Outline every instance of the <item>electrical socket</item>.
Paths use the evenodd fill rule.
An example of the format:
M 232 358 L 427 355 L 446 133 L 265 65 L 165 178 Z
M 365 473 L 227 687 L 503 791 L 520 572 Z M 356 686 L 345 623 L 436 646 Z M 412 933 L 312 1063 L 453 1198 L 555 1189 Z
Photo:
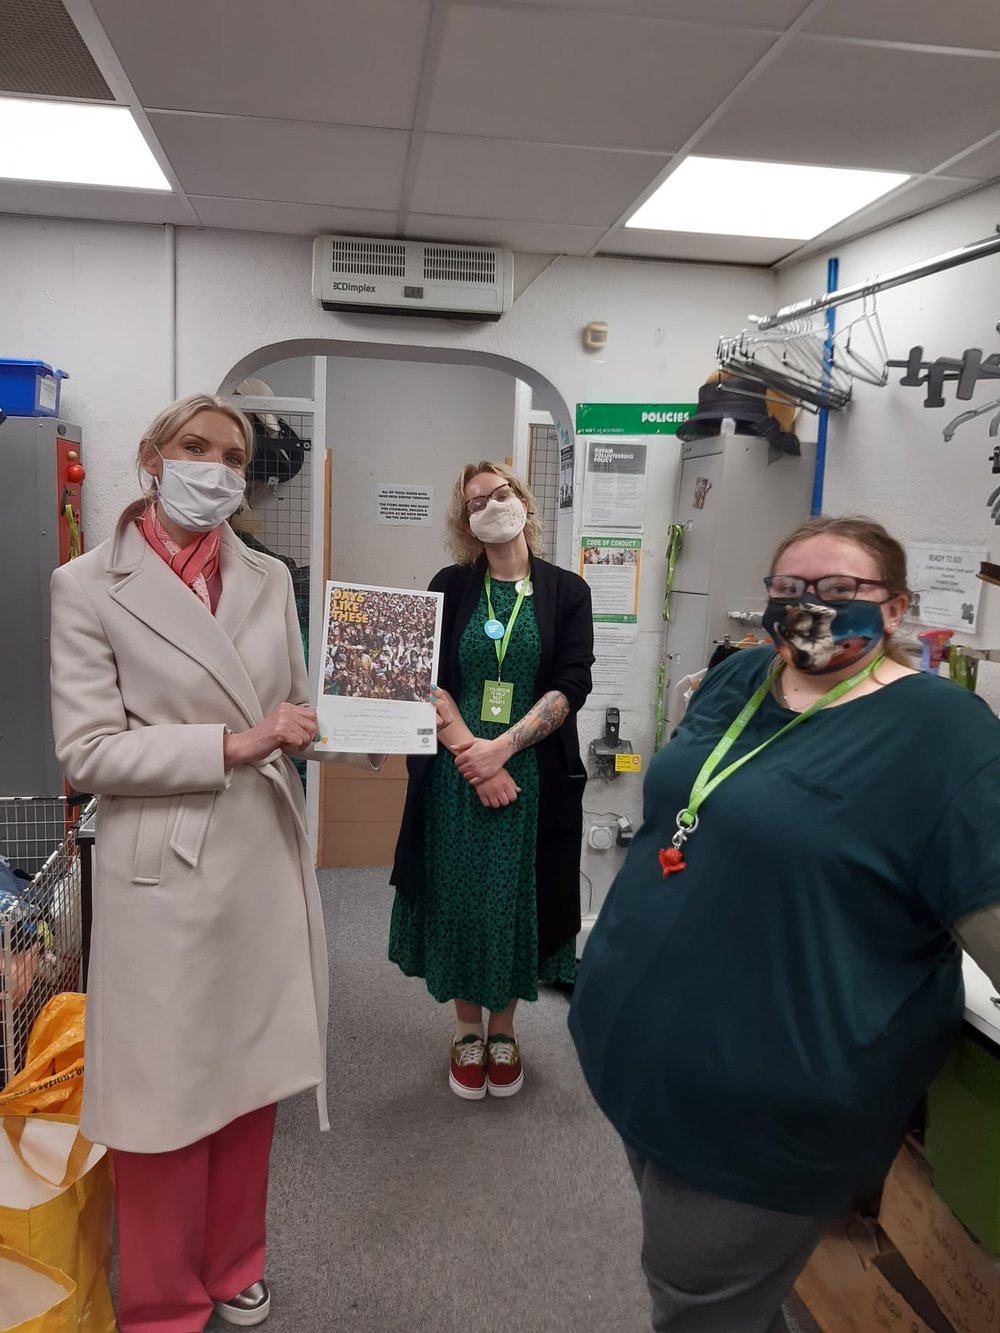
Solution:
M 592 825 L 588 834 L 588 844 L 592 849 L 601 851 L 608 850 L 615 844 L 615 831 L 612 825 Z

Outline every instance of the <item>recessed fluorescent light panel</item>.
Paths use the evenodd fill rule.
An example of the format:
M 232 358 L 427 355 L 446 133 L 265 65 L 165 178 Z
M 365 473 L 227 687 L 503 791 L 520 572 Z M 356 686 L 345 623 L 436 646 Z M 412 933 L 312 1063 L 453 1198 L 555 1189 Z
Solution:
M 0 178 L 67 184 L 130 188 L 140 190 L 170 191 L 171 187 L 138 128 L 129 108 L 122 106 L 0 97 Z
M 625 224 L 628 228 L 784 239 L 811 239 L 903 183 L 910 178 L 905 174 L 691 156 L 684 160 L 660 187 Z

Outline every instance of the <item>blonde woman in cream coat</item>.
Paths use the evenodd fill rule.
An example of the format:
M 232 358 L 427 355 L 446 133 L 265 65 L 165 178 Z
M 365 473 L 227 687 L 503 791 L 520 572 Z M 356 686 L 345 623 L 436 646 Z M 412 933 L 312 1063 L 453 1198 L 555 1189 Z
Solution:
M 122 514 L 112 538 L 53 574 L 51 644 L 53 720 L 57 755 L 72 786 L 99 795 L 94 924 L 88 997 L 83 1133 L 115 1150 L 121 1272 L 120 1333 L 200 1333 L 214 1310 L 235 1325 L 260 1324 L 269 1312 L 270 1294 L 263 1280 L 267 1171 L 277 1101 L 316 1087 L 321 1128 L 328 1128 L 325 1087 L 329 958 L 300 781 L 287 755 L 306 755 L 316 733 L 289 572 L 277 560 L 247 550 L 224 521 L 240 502 L 254 437 L 246 419 L 222 400 L 197 394 L 167 407 L 148 428 L 138 450 L 148 494 Z

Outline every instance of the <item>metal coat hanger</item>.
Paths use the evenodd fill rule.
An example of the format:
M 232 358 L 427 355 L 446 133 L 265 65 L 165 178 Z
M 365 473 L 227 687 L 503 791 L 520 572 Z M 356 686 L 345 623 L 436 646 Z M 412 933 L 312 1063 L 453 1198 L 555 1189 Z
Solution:
M 800 405 L 816 408 L 845 406 L 851 395 L 851 377 L 828 357 L 825 344 L 826 330 L 808 321 L 793 321 L 772 332 L 746 328 L 734 337 L 720 339 L 717 359 L 722 368 L 767 385 Z
M 950 442 L 957 430 L 963 425 L 972 420 L 989 412 L 998 412 L 990 426 L 990 435 L 995 436 L 1000 428 L 1000 399 L 996 399 L 973 409 L 969 409 L 957 415 L 944 427 L 943 436 L 945 442 Z
M 889 354 L 877 311 L 875 294 L 865 294 L 862 312 L 833 337 L 833 360 L 853 378 L 881 387 L 887 385 Z M 870 341 L 876 360 L 872 361 L 857 346 L 856 332 L 865 332 Z

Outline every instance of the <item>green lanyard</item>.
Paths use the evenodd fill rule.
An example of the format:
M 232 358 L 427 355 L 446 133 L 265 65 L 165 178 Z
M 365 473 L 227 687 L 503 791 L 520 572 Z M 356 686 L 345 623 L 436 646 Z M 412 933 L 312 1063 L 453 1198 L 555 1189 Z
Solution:
M 515 622 L 518 616 L 530 582 L 531 574 L 529 569 L 529 574 L 520 582 L 520 586 L 515 604 L 505 630 L 502 640 L 493 640 L 498 662 L 498 683 L 502 677 L 502 665 L 506 655 Z M 488 570 L 485 576 L 485 588 L 490 620 L 496 620 L 491 599 L 491 579 Z
M 718 766 L 759 709 L 773 682 L 780 673 L 784 664 L 779 661 L 727 730 L 706 760 L 693 784 L 687 805 L 678 812 L 676 819 L 677 831 L 671 842 L 677 854 L 676 859 L 668 853 L 661 853 L 661 862 L 665 855 L 664 874 L 670 873 L 667 862 L 673 870 L 685 868 L 680 856 L 683 843 L 697 829 L 699 821 L 698 812 L 702 803 L 723 781 L 786 733 L 852 689 L 873 673 L 885 658 L 881 653 L 876 659 L 847 679 L 839 683 L 761 744 L 716 774 Z

